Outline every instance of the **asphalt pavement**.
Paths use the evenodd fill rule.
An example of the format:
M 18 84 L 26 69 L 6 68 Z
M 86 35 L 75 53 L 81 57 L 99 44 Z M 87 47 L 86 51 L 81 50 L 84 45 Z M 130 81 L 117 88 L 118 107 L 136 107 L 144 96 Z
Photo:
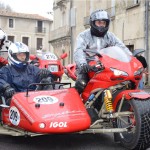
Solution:
M 144 89 L 142 89 L 150 93 L 150 85 L 145 85 Z

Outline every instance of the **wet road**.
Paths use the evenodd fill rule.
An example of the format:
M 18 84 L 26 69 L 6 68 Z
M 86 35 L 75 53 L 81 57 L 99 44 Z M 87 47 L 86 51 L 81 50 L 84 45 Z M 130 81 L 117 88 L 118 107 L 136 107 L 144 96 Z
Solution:
M 27 137 L 29 138 L 22 137 L 2 136 L 0 136 L 0 150 L 127 150 L 118 144 L 114 143 L 112 134 L 70 134 L 68 135 L 50 135 L 34 137 Z

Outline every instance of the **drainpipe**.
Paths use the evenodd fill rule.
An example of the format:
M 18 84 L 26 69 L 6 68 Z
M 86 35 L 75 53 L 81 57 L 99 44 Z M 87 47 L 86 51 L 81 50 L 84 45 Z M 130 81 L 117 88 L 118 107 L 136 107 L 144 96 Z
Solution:
M 94 7 L 93 6 L 93 2 L 94 1 L 90 0 L 90 14 L 94 11 L 93 9 Z
M 149 6 L 149 0 L 145 0 L 145 43 L 146 55 L 146 59 L 148 63 L 149 61 L 149 28 L 148 30 L 149 24 L 149 10 L 148 12 Z
M 145 42 L 146 56 L 147 63 L 149 64 L 149 53 L 150 55 L 149 50 L 149 0 L 145 0 Z M 146 77 L 146 80 L 149 84 L 149 77 L 150 76 Z M 150 67 L 148 65 L 148 72 L 150 72 L 150 68 L 149 70 Z
M 70 52 L 70 63 L 73 63 L 73 51 L 74 53 L 73 46 L 73 27 L 71 25 L 71 11 L 73 4 L 72 0 L 70 0 L 70 20 L 69 18 L 70 22 L 70 45 L 71 43 Z
M 122 40 L 124 44 L 124 22 L 123 20 L 122 29 Z

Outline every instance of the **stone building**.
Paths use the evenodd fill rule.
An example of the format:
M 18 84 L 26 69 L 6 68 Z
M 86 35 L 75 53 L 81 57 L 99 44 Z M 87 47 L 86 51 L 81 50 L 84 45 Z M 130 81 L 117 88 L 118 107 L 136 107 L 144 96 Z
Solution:
M 31 53 L 35 53 L 37 49 L 38 49 L 42 46 L 44 50 L 50 50 L 50 45 L 49 43 L 51 26 L 52 20 L 49 19 L 36 14 L 28 14 L 20 13 L 5 11 L 0 11 L 0 28 L 2 28 L 6 33 L 8 37 L 8 40 L 15 42 L 17 41 L 22 42 L 29 46 Z
M 106 10 L 109 12 L 111 19 L 110 27 L 110 31 L 112 32 L 125 43 L 126 47 L 127 45 L 131 51 L 138 48 L 142 48 L 146 49 L 145 56 L 148 62 L 150 62 L 149 46 L 150 40 L 149 23 L 150 17 L 149 13 L 150 7 L 150 0 L 79 0 L 54 0 L 54 6 L 53 8 L 54 12 L 54 16 L 53 25 L 50 38 L 50 42 L 54 49 L 57 53 L 68 52 L 69 56 L 66 64 L 73 62 L 73 53 L 75 46 L 76 42 L 76 38 L 79 33 L 89 27 L 89 17 L 91 12 L 97 9 L 101 9 Z

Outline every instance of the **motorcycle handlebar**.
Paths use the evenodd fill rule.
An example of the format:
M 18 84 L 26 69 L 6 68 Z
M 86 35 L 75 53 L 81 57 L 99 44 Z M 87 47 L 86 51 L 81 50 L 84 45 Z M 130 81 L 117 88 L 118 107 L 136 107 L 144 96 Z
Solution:
M 101 63 L 96 65 L 90 66 L 89 64 L 89 73 L 90 71 L 94 72 L 98 72 L 104 70 L 104 67 Z M 81 69 L 80 67 L 79 71 L 80 73 L 84 73 Z
M 90 71 L 92 71 L 96 72 L 104 70 L 104 66 L 101 64 L 96 64 L 98 65 L 90 66 Z

